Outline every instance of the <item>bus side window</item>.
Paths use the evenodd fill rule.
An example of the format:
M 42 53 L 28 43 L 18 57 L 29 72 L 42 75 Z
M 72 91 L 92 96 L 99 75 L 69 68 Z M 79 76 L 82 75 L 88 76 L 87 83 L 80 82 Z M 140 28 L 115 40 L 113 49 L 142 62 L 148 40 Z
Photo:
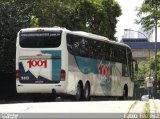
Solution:
M 110 60 L 113 61 L 113 59 L 114 53 L 112 48 L 110 48 Z
M 120 49 L 120 57 L 121 61 L 119 62 L 126 64 L 127 64 L 126 49 L 122 47 Z
M 92 48 L 93 50 L 92 45 L 92 44 L 90 40 L 90 39 L 87 38 L 88 44 L 88 56 L 89 58 L 93 58 L 93 53 Z
M 127 55 L 128 59 L 129 71 L 131 78 L 132 79 L 133 78 L 132 69 L 132 53 L 130 49 L 127 49 Z
M 105 58 L 107 61 L 110 60 L 110 44 L 108 43 L 106 43 L 104 49 L 104 51 L 103 51 L 105 54 Z
M 67 47 L 69 52 L 73 55 L 79 54 L 78 53 L 78 47 L 79 45 L 77 40 L 75 39 L 77 39 L 76 36 L 69 34 L 67 34 Z
M 100 55 L 100 59 L 105 60 L 106 55 L 105 48 L 106 47 L 104 43 L 102 42 L 100 42 L 100 46 L 101 46 L 99 54 Z

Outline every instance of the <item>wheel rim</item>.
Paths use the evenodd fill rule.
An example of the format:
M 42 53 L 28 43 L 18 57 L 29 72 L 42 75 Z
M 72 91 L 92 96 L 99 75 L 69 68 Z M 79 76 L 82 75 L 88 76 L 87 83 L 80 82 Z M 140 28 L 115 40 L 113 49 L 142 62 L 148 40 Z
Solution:
M 85 90 L 85 95 L 84 95 L 86 100 L 89 100 L 90 90 L 89 89 L 89 85 L 87 83 Z
M 88 87 L 86 90 L 85 97 L 87 99 L 88 99 L 89 93 Z

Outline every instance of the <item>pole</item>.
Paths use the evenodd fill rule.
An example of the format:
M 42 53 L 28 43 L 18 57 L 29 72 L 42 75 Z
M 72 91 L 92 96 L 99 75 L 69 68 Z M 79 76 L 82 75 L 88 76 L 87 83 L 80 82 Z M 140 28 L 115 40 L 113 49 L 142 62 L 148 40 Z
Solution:
M 149 73 L 151 76 L 151 59 L 150 56 L 151 58 L 150 54 L 150 50 L 151 50 L 149 46 L 149 64 L 150 68 L 149 69 L 150 73 Z
M 155 6 L 156 4 L 155 9 L 155 94 L 157 97 L 157 0 L 155 0 Z

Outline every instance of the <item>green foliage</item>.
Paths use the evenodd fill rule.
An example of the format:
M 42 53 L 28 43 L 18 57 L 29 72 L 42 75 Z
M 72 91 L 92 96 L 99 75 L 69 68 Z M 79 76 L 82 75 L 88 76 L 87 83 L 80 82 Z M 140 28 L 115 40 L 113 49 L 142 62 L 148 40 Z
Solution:
M 114 38 L 116 24 L 117 22 L 116 18 L 121 15 L 121 10 L 119 4 L 114 0 L 1 0 L 0 3 L 0 58 L 1 56 L 0 63 L 0 72 L 11 73 L 15 72 L 15 61 L 16 41 L 17 33 L 20 29 L 28 27 L 49 27 L 58 26 L 65 27 L 71 30 L 81 30 L 105 36 L 107 36 L 109 39 L 116 40 L 115 36 Z
M 146 61 L 143 61 L 139 63 L 139 68 L 138 66 L 139 69 L 137 74 L 136 75 L 136 76 L 138 80 L 141 79 L 145 79 L 145 77 L 146 77 L 151 73 L 152 76 L 155 76 L 155 64 L 154 66 L 155 62 L 155 56 L 152 56 L 151 58 Z M 158 53 L 157 54 L 157 80 L 160 80 L 160 52 Z
M 39 25 L 38 17 L 37 19 L 35 16 L 31 16 L 31 20 L 30 23 L 31 27 L 38 27 Z
M 152 32 L 155 25 L 155 18 L 157 14 L 158 20 L 160 20 L 160 8 L 159 10 L 160 6 L 160 0 L 157 0 L 157 9 L 158 8 L 156 12 L 156 8 L 155 10 L 156 6 L 155 2 L 156 0 L 144 0 L 144 1 L 140 8 L 137 9 L 138 13 L 137 16 L 140 18 L 136 21 L 139 25 L 140 22 L 141 24 L 146 30 L 146 31 L 150 31 Z M 160 22 L 157 23 L 160 25 Z
M 145 104 L 145 114 L 144 112 L 145 115 L 145 119 L 150 119 L 150 104 L 148 100 Z
M 116 24 L 117 22 L 116 18 L 121 15 L 121 13 L 120 6 L 113 0 L 82 0 L 76 8 L 76 11 L 72 20 L 73 22 L 72 21 L 74 28 L 72 29 L 77 30 L 81 30 L 94 33 L 95 34 L 97 34 L 108 37 L 109 39 L 116 40 L 115 36 L 114 38 Z
M 0 4 L 0 58 L 0 73 L 2 72 L 9 73 L 13 72 L 15 68 L 15 52 L 16 42 L 15 44 L 17 32 L 22 28 L 28 26 L 28 16 L 22 15 L 21 12 L 22 9 L 18 7 L 13 3 L 15 2 L 9 1 L 11 2 L 7 2 Z

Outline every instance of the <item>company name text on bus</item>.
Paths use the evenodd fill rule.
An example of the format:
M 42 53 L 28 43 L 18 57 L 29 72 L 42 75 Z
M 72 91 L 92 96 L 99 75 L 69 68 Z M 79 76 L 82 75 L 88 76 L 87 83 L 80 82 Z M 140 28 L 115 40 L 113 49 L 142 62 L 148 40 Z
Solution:
M 36 66 L 40 67 L 44 66 L 42 67 L 47 68 L 47 60 L 30 60 L 26 62 L 29 64 L 29 68 L 36 67 Z

